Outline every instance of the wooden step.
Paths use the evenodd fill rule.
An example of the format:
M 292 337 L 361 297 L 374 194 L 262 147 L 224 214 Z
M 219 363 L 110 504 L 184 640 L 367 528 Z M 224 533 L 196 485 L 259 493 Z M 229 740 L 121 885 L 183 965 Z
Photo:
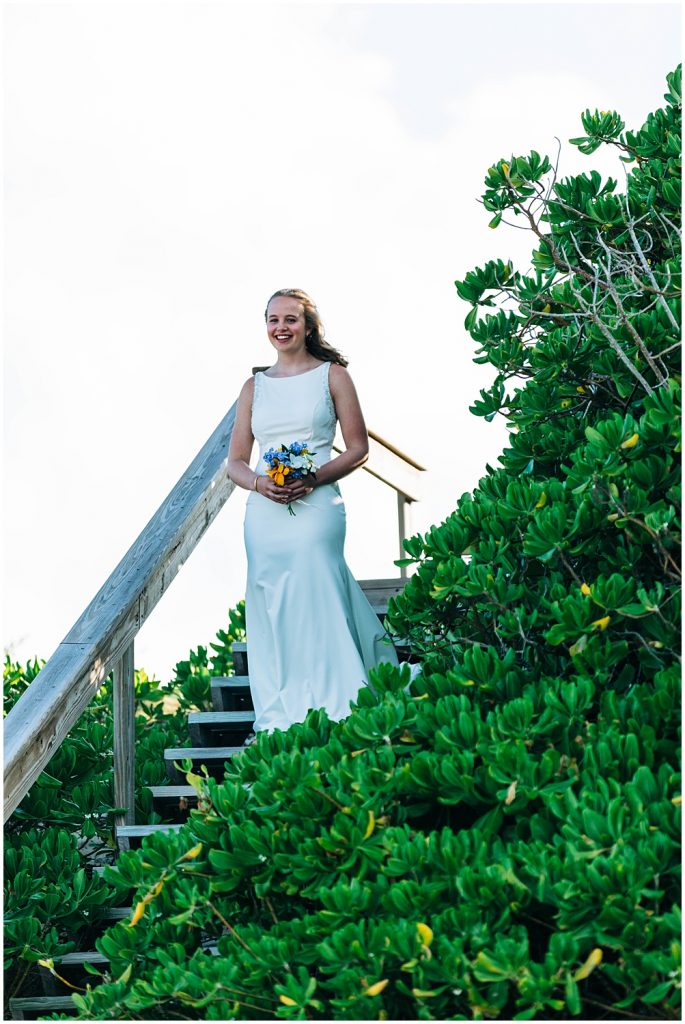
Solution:
M 232 646 L 232 653 L 236 670 L 242 674 L 247 675 L 248 671 L 248 646 L 246 642 L 235 642 Z M 408 640 L 404 638 L 393 638 L 393 644 L 398 655 L 399 660 L 405 660 L 409 652 L 410 645 Z
M 92 976 L 85 970 L 84 965 L 88 964 L 101 969 L 106 969 L 110 962 L 109 958 L 96 950 L 92 949 L 64 954 L 53 958 L 56 971 L 69 983 L 82 987 L 86 984 L 94 984 Z M 53 998 L 64 993 L 68 986 L 64 984 L 45 967 L 38 967 L 45 995 Z M 215 941 L 206 939 L 201 947 L 204 951 L 214 956 L 220 955 Z M 130 918 L 133 912 L 131 907 L 121 908 L 126 911 L 125 918 Z
M 245 674 L 226 677 L 212 677 L 210 682 L 213 706 L 215 711 L 248 710 L 253 708 L 252 699 L 249 684 L 249 677 Z
M 37 1020 L 42 1016 L 52 1013 L 67 1013 L 72 1012 L 75 1016 L 78 1011 L 70 996 L 45 996 L 41 997 L 13 998 L 8 1001 L 13 1020 Z
M 93 984 L 92 976 L 85 970 L 83 965 L 87 963 L 99 968 L 109 964 L 109 959 L 94 949 L 89 951 L 75 952 L 53 957 L 55 968 L 60 977 L 56 977 L 48 968 L 39 965 L 39 972 L 43 989 L 46 996 L 55 996 L 63 994 L 69 990 L 69 984 L 84 987 L 83 982 Z M 64 977 L 64 982 L 59 979 Z
M 197 746 L 242 744 L 246 737 L 251 732 L 255 717 L 254 709 L 249 711 L 191 712 L 188 716 L 189 735 L 192 743 Z
M 229 760 L 244 749 L 242 746 L 223 746 L 219 747 L 194 747 L 168 748 L 163 752 L 168 776 L 173 782 L 180 782 L 185 779 L 185 774 L 174 767 L 174 762 L 180 763 L 186 758 L 190 759 L 196 772 L 202 764 L 206 765 L 208 771 L 211 776 L 218 779 L 223 779 L 225 762 Z
M 114 907 L 108 908 L 106 912 L 102 915 L 102 919 L 115 922 L 125 920 L 131 916 L 133 912 L 132 906 L 123 906 L 121 907 Z
M 118 846 L 120 850 L 126 850 L 139 847 L 143 838 L 161 832 L 166 832 L 179 831 L 182 826 L 182 822 L 165 824 L 131 825 L 115 826 L 115 835 Z
M 370 604 L 382 619 L 386 614 L 389 599 L 402 592 L 407 584 L 407 578 L 395 577 L 393 578 L 371 579 L 361 579 L 357 581 Z
M 55 963 L 63 966 L 79 966 L 85 963 L 89 963 L 98 966 L 109 963 L 109 958 L 95 950 L 87 951 L 73 952 L 54 958 Z
M 234 670 L 236 677 L 243 677 L 248 675 L 247 647 L 247 643 L 235 641 L 231 645 L 231 653 Z
M 148 787 L 151 793 L 155 811 L 166 816 L 176 816 L 177 820 L 186 821 L 191 808 L 197 806 L 197 792 L 191 785 L 179 785 L 155 786 Z

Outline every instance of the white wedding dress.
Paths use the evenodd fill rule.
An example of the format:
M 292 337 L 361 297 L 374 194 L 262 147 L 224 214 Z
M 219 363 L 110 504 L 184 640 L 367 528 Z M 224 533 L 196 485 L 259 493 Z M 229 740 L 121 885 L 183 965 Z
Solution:
M 304 720 L 309 709 L 323 707 L 335 722 L 350 715 L 350 701 L 355 700 L 361 687 L 368 684 L 368 670 L 381 662 L 399 663 L 393 644 L 343 558 L 347 514 L 337 482 L 317 486 L 309 495 L 292 503 L 295 516 L 290 515 L 286 504 L 279 504 L 252 490 L 246 500 L 244 535 L 248 562 L 245 611 L 250 686 L 255 712 L 254 731 L 283 729 Z M 271 447 L 306 441 L 318 467 L 329 461 L 336 428 L 336 414 L 328 383 L 329 361 L 311 370 L 289 377 L 267 377 L 262 371 L 255 374 L 251 429 L 260 449 L 253 471 L 265 475 L 267 468 L 262 456 Z

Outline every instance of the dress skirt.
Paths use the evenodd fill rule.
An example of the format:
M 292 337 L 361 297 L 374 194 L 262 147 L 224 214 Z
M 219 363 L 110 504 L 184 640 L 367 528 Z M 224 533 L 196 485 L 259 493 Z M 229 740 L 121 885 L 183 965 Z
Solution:
M 350 714 L 350 704 L 368 682 L 368 670 L 384 660 L 398 665 L 396 652 L 379 619 L 345 561 L 346 510 L 337 482 L 316 487 L 308 496 L 293 502 L 294 517 L 289 514 L 287 506 L 276 503 L 255 491 L 250 493 L 245 507 L 244 536 L 248 561 L 246 600 L 246 631 L 248 640 L 250 685 L 256 716 L 254 730 L 286 729 L 295 722 L 302 722 L 310 708 L 324 708 L 335 722 Z

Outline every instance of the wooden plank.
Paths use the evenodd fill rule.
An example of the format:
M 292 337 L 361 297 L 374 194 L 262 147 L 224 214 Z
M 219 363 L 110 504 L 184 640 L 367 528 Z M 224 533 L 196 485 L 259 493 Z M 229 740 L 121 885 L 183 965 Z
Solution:
M 377 433 L 371 430 L 368 430 L 369 437 L 385 448 L 412 467 L 421 472 L 426 471 L 426 467 L 422 465 L 402 451 L 386 439 L 382 437 Z
M 89 950 L 64 954 L 60 956 L 55 955 L 53 959 L 58 964 L 62 966 L 79 966 L 85 963 L 96 965 L 101 965 L 109 963 L 109 958 L 95 950 Z
M 398 491 L 397 493 L 399 544 L 399 559 L 405 558 L 406 553 L 404 549 L 403 541 L 408 537 L 408 516 L 409 504 L 403 494 Z M 407 577 L 407 566 L 400 566 L 400 574 L 403 579 Z
M 210 686 L 213 706 L 216 711 L 248 709 L 253 708 L 252 696 L 249 686 L 249 677 L 245 675 L 238 675 L 231 677 L 211 677 Z
M 197 797 L 197 793 L 193 787 L 187 784 L 185 785 L 169 785 L 151 786 L 147 787 L 151 792 L 153 799 L 168 800 L 176 800 L 182 798 L 188 798 Z
M 174 768 L 174 762 L 180 762 L 185 758 L 190 758 L 194 765 L 195 769 L 203 764 L 207 766 L 209 773 L 219 771 L 223 772 L 224 763 L 246 748 L 242 746 L 230 746 L 204 747 L 167 748 L 164 752 L 164 758 L 168 777 L 173 780 L 185 777 L 184 773 Z
M 251 724 L 255 719 L 255 712 L 252 710 L 237 710 L 233 711 L 191 712 L 187 715 L 189 724 L 201 724 L 218 727 L 222 725 L 227 726 L 234 725 L 238 727 Z
M 197 807 L 198 795 L 195 789 L 188 785 L 169 785 L 149 787 L 155 808 L 166 815 L 173 815 L 176 821 L 187 821 L 191 809 Z
M 387 611 L 387 607 L 389 599 L 396 596 L 403 591 L 407 581 L 402 578 L 390 578 L 388 579 L 381 579 L 359 580 L 358 581 L 367 599 L 375 609 L 382 610 L 383 614 Z
M 248 663 L 247 646 L 246 642 L 242 642 L 234 641 L 231 646 L 231 655 L 236 675 L 243 676 L 248 676 Z
M 230 711 L 192 712 L 188 714 L 189 735 L 191 742 L 199 746 L 203 744 L 212 744 L 218 734 L 220 739 L 225 743 L 235 742 L 242 743 L 251 730 L 256 716 L 254 710 L 228 710 Z
M 98 918 L 94 918 L 91 920 L 114 921 L 120 921 L 129 918 L 133 912 L 132 906 L 126 906 L 124 907 L 115 907 L 107 908 Z
M 233 676 L 214 676 L 210 678 L 210 686 L 231 689 L 249 689 L 249 676 L 235 675 Z
M 132 825 L 126 826 L 120 826 L 116 828 L 116 838 L 140 838 L 162 832 L 178 832 L 183 825 L 179 823 L 166 823 L 164 824 Z
M 241 746 L 222 746 L 220 747 L 197 747 L 167 748 L 164 752 L 165 761 L 173 762 L 175 760 L 180 761 L 186 758 L 190 758 L 194 763 L 203 758 L 208 758 L 213 761 L 222 760 L 228 760 L 237 753 L 241 752 L 244 748 Z
M 8 1001 L 13 1020 L 36 1019 L 40 1016 L 54 1012 L 65 1012 L 71 1010 L 75 1013 L 79 1012 L 70 996 L 45 996 L 41 997 L 12 998 Z M 32 1015 L 27 1018 L 26 1013 Z
M 191 712 L 188 716 L 188 733 L 190 737 L 190 742 L 200 746 L 205 744 L 211 745 L 216 742 L 227 743 L 242 743 L 251 731 L 255 718 L 254 710 L 247 711 L 211 711 Z
M 6 718 L 4 729 L 4 821 L 8 818 L 35 781 L 175 577 L 236 486 L 225 471 L 237 404 L 234 403 L 88 606 Z
M 375 591 L 385 591 L 394 593 L 402 591 L 406 585 L 406 581 L 399 577 L 381 578 L 359 579 L 358 582 L 365 593 Z
M 134 679 L 134 644 L 132 640 L 114 669 L 113 704 L 113 764 L 114 774 L 113 781 L 115 806 L 127 808 L 124 813 L 116 816 L 115 825 L 132 825 L 135 821 L 135 702 Z
M 65 954 L 60 957 L 55 956 L 54 961 L 62 966 L 80 966 L 86 963 L 92 964 L 98 966 L 105 965 L 110 962 L 108 957 L 95 950 L 90 950 Z M 218 955 L 218 949 L 215 942 L 210 942 L 203 946 L 203 950 L 213 955 Z M 126 908 L 129 915 L 131 913 L 130 908 Z

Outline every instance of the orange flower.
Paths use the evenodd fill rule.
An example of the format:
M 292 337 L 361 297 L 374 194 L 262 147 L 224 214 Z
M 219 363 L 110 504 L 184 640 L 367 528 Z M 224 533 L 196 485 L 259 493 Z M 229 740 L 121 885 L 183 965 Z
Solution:
M 272 468 L 267 470 L 267 472 L 278 485 L 282 486 L 285 481 L 285 476 L 291 472 L 291 468 L 281 463 L 276 462 L 275 466 Z

